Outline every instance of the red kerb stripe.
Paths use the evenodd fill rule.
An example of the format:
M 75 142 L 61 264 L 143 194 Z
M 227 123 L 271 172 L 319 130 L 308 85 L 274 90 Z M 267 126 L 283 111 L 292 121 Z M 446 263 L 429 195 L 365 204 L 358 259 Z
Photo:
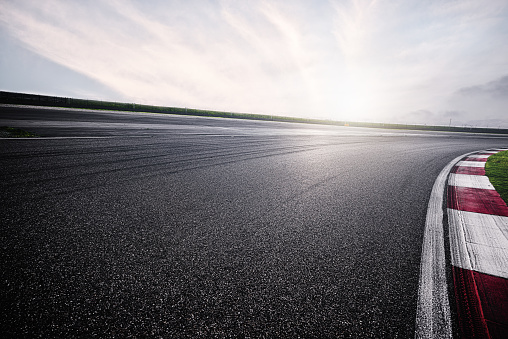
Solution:
M 483 312 L 474 277 L 473 271 L 452 266 L 456 304 L 460 330 L 461 334 L 461 338 L 490 338 L 489 333 Z
M 508 216 L 508 207 L 500 196 L 498 192 L 494 190 L 481 189 L 465 187 L 448 186 L 447 203 L 448 208 L 465 211 L 504 216 Z
M 459 174 L 478 175 L 485 175 L 485 169 L 483 168 L 474 167 L 462 166 L 455 166 L 452 170 L 451 172 L 454 173 Z
M 481 303 L 484 316 L 491 338 L 506 338 L 506 334 L 508 333 L 508 279 L 503 278 L 472 271 L 478 294 Z

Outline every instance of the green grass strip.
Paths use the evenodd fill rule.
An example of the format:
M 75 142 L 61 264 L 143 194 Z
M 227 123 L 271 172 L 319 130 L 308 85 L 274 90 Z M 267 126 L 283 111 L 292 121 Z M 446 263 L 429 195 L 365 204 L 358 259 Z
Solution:
M 508 205 L 508 151 L 503 151 L 493 155 L 489 157 L 485 167 L 486 173 L 490 181 L 502 198 Z
M 0 126 L 0 137 L 22 138 L 37 137 L 38 137 L 38 135 L 22 130 L 22 129 L 4 126 Z

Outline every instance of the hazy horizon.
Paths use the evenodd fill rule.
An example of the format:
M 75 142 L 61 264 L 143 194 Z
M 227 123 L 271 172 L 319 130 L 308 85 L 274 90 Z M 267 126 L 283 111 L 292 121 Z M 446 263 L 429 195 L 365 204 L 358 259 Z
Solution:
M 508 0 L 474 1 L 249 1 L 239 3 L 231 1 L 68 1 L 0 0 L 0 74 L 0 90 L 192 108 L 337 120 L 443 125 L 489 127 L 508 127 Z

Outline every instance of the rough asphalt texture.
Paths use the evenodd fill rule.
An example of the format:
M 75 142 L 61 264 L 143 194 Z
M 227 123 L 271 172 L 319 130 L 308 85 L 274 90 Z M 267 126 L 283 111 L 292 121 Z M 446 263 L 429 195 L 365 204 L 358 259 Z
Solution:
M 113 113 L 0 107 L 0 125 L 20 127 L 43 136 L 72 137 L 107 137 L 94 139 L 72 138 L 0 140 L 1 333 L 3 337 L 113 337 L 272 337 L 409 338 L 414 335 L 420 256 L 428 198 L 437 175 L 452 158 L 475 149 L 508 146 L 508 139 L 462 134 L 403 132 L 336 127 L 130 113 Z

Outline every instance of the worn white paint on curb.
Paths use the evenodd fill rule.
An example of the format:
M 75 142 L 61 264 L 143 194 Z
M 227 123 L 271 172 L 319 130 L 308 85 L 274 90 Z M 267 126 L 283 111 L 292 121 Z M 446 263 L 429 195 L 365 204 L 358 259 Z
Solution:
M 472 158 L 479 159 L 486 159 L 492 155 L 479 155 L 475 154 L 477 155 L 470 155 L 469 158 L 474 159 Z M 494 152 L 493 154 L 495 154 Z
M 451 244 L 450 248 L 452 265 L 465 269 L 471 270 L 499 277 L 508 278 L 508 217 L 463 211 L 452 209 L 448 209 L 448 213 L 450 229 L 450 240 Z
M 435 182 L 432 190 L 428 206 L 424 235 L 421 259 L 417 309 L 415 338 L 452 338 L 452 331 L 450 310 L 445 269 L 444 233 L 443 226 L 443 206 L 445 187 L 448 174 L 456 163 L 464 157 L 477 152 L 472 152 L 460 156 L 451 161 L 441 172 Z
M 448 185 L 452 186 L 465 187 L 480 189 L 495 190 L 494 186 L 490 183 L 490 181 L 487 176 L 478 175 L 474 175 L 460 174 L 451 173 L 448 181 Z
M 457 166 L 470 167 L 475 167 L 484 168 L 486 163 L 487 162 L 475 161 L 459 161 L 457 164 Z

